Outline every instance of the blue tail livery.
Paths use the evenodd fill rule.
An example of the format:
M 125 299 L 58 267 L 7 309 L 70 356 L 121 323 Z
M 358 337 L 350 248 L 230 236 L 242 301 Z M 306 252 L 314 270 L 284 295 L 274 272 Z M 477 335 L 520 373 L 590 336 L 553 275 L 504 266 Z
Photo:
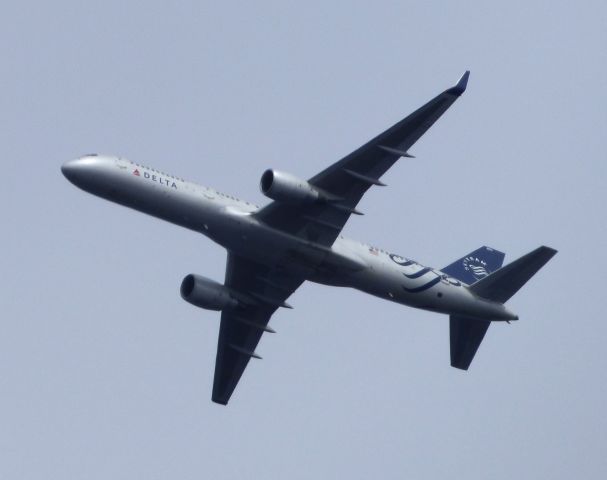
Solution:
M 486 277 L 492 272 L 498 269 L 502 266 L 505 255 L 504 253 L 489 247 L 483 246 L 456 261 L 441 270 L 448 275 L 469 285 L 473 284 L 481 279 Z

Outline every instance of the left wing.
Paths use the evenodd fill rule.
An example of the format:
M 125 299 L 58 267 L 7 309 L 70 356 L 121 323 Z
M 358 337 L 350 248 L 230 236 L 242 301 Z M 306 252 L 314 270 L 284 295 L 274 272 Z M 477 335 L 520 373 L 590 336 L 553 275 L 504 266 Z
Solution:
M 408 150 L 446 111 L 466 89 L 470 71 L 466 71 L 456 85 L 444 91 L 405 118 L 342 159 L 307 181 L 311 184 L 326 192 L 338 201 L 296 207 L 277 202 L 272 202 L 258 211 L 255 216 L 272 227 L 325 246 L 331 246 L 343 228 L 351 214 L 361 214 L 355 208 L 366 191 L 373 185 L 384 185 L 379 178 L 401 157 L 410 157 Z
M 269 319 L 278 307 L 291 308 L 285 301 L 306 279 L 285 272 L 280 266 L 268 267 L 228 252 L 225 285 L 230 288 L 242 297 L 241 306 L 236 309 L 222 311 L 212 396 L 212 401 L 223 405 L 227 404 L 251 357 L 262 358 L 254 352 L 263 332 L 274 332 L 268 325 Z

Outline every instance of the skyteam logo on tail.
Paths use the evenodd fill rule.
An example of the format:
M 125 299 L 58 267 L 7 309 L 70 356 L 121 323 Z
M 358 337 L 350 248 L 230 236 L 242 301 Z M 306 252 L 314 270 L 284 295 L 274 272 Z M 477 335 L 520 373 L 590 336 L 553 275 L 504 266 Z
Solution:
M 463 266 L 465 270 L 469 272 L 478 280 L 485 277 L 491 272 L 487 270 L 487 262 L 474 256 L 468 256 L 463 259 Z
M 477 249 L 442 269 L 442 271 L 450 276 L 470 285 L 484 278 L 501 267 L 504 259 L 504 253 L 489 247 L 484 246 Z

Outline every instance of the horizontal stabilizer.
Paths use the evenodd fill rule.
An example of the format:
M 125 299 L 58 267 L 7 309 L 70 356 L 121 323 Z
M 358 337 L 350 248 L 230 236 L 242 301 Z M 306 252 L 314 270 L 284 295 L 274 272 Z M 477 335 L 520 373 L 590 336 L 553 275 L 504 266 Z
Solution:
M 450 344 L 451 366 L 459 369 L 466 370 L 468 369 L 480 345 L 491 322 L 486 320 L 479 320 L 457 315 L 450 315 Z
M 494 272 L 469 287 L 472 292 L 479 296 L 496 302 L 503 303 L 509 299 L 534 275 L 558 252 L 550 247 L 542 246 Z

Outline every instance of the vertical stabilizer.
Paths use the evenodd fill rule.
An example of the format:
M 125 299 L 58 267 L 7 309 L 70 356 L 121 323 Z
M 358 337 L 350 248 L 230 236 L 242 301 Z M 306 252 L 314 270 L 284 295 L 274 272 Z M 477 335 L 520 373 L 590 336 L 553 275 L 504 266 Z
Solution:
M 492 272 L 499 269 L 503 263 L 505 255 L 504 253 L 489 247 L 483 246 L 456 261 L 441 270 L 443 272 L 460 281 L 470 285 L 487 276 Z

